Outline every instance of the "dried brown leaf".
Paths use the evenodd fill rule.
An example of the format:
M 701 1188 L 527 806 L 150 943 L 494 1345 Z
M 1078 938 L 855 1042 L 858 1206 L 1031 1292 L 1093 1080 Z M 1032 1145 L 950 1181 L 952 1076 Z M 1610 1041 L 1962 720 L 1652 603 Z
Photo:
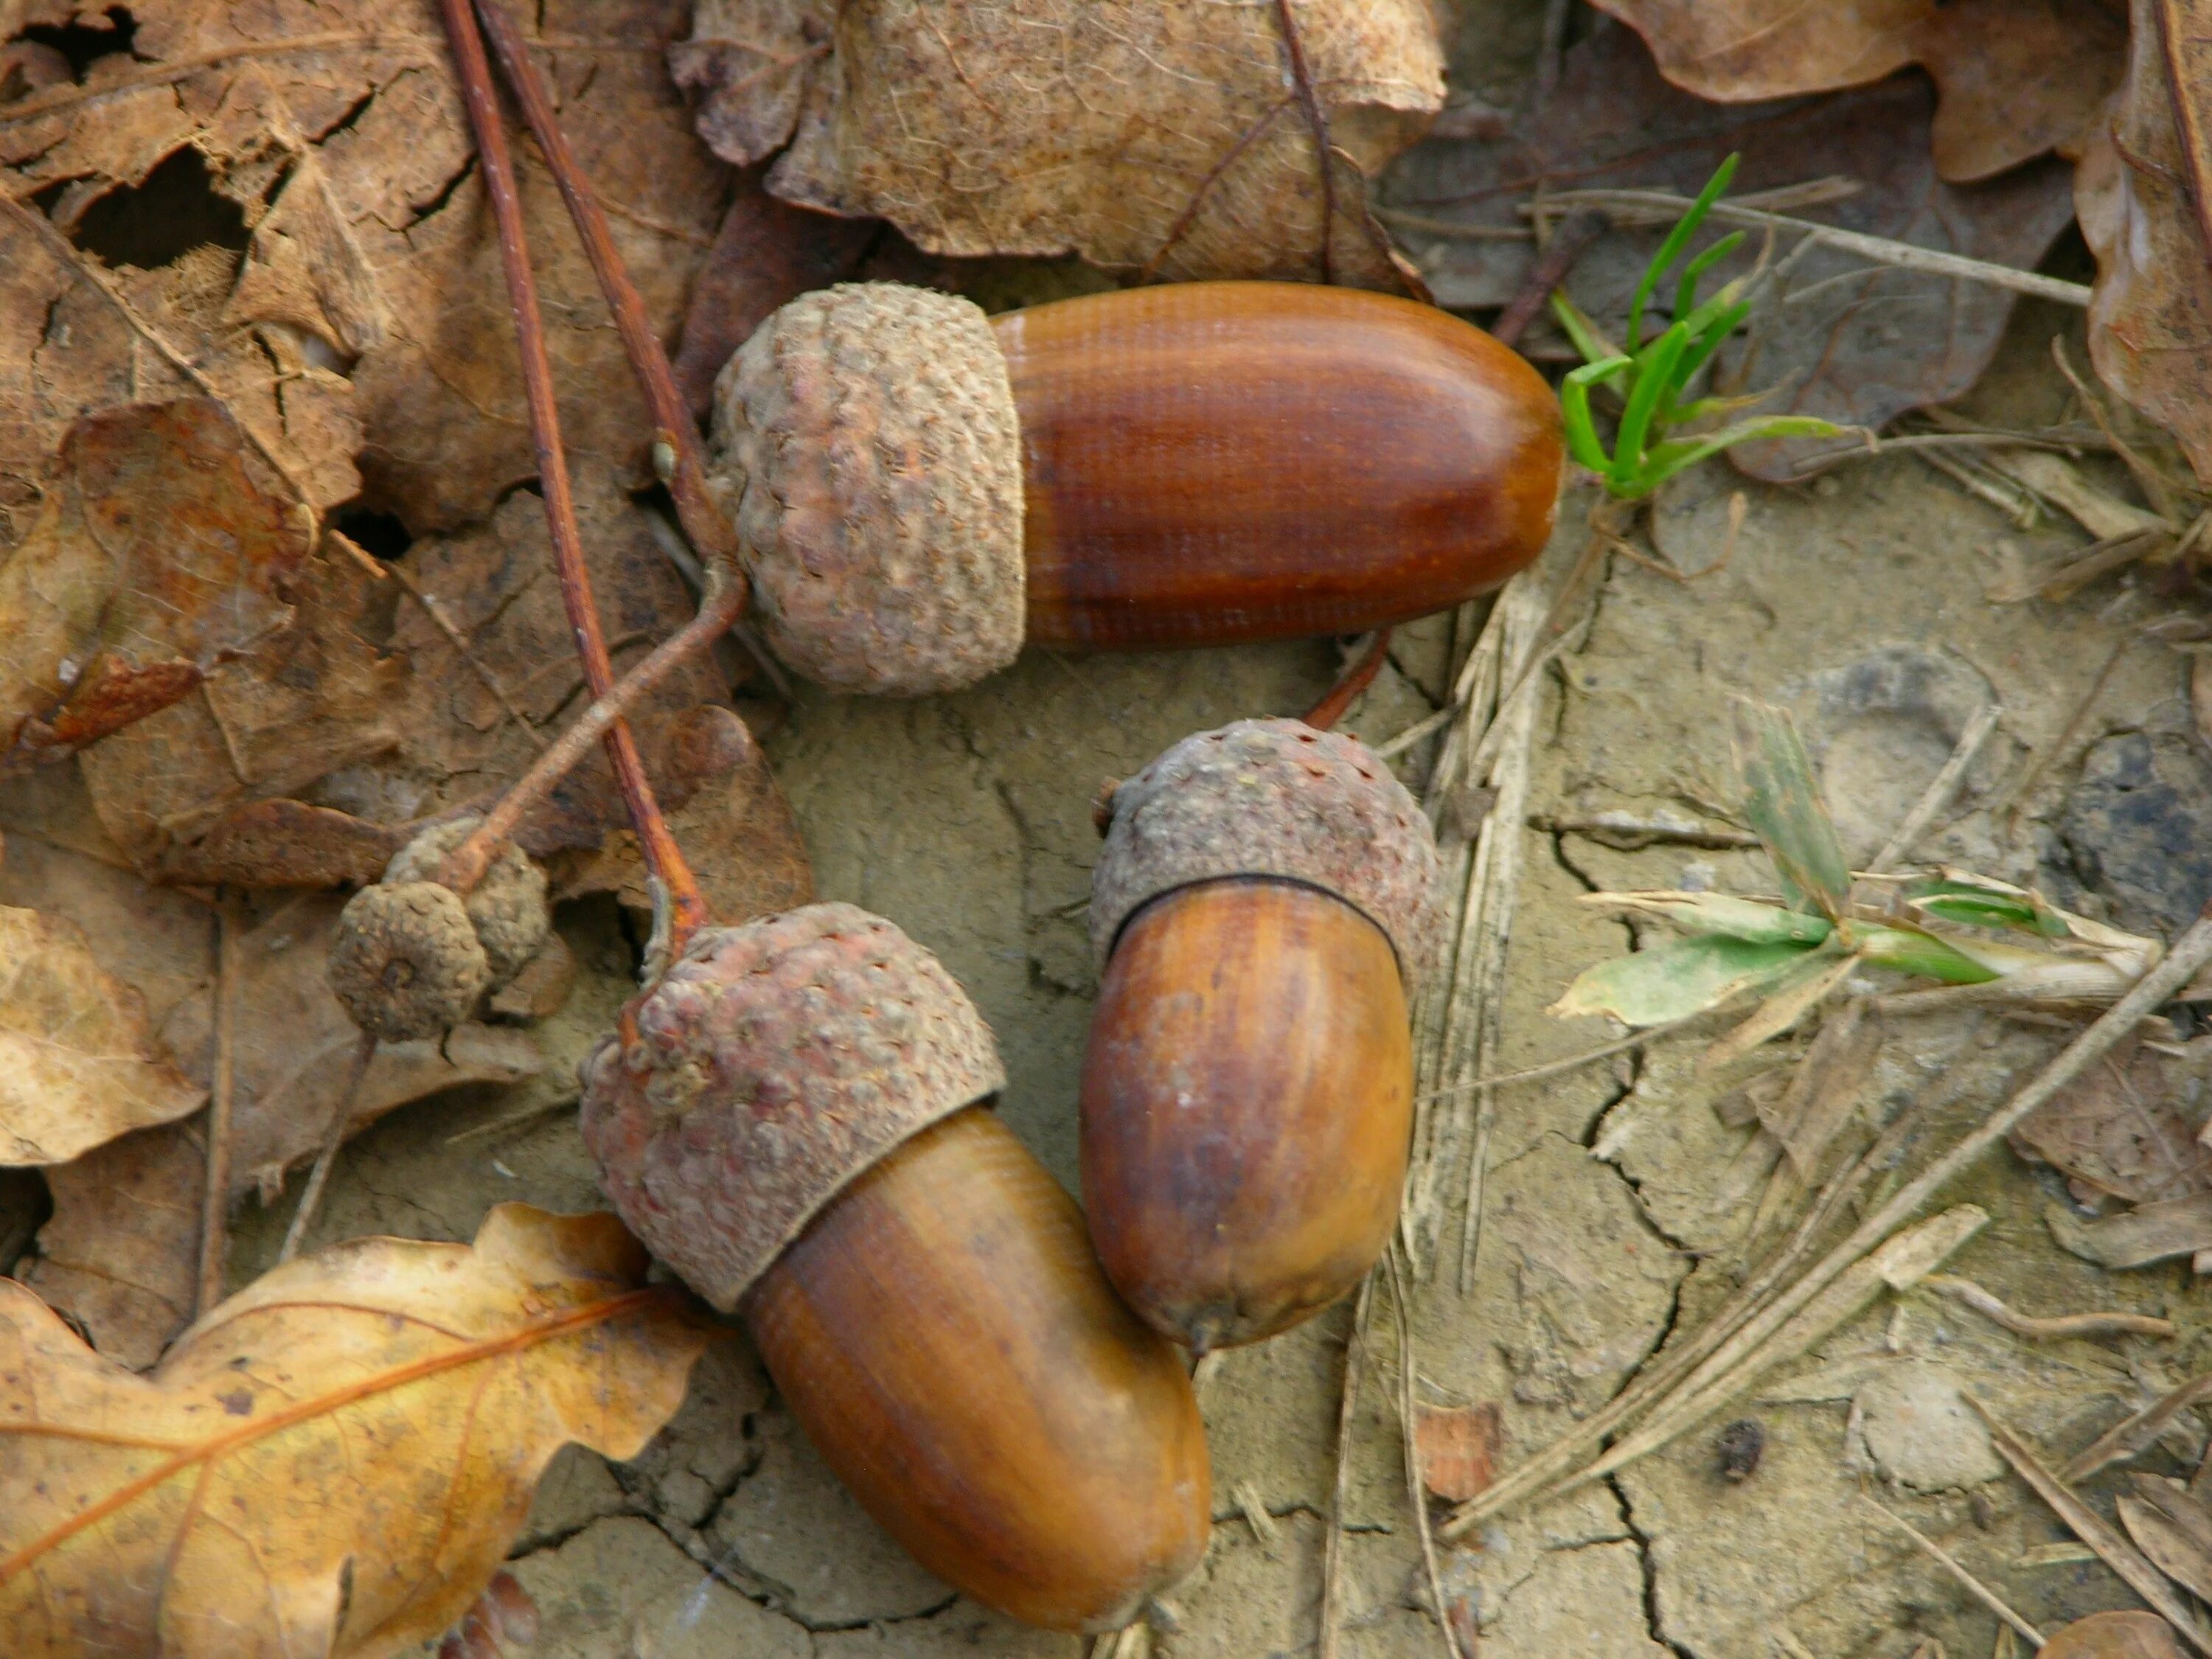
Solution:
M 100 969 L 80 930 L 69 921 L 23 908 L 0 906 L 0 1164 L 35 1166 L 64 1163 L 130 1130 L 174 1120 L 196 1109 L 206 1097 L 178 1067 L 155 1037 L 139 994 Z
M 2199 206 L 2212 182 L 2212 161 L 2200 139 L 2212 110 L 2212 56 L 2197 8 L 2172 0 L 2134 0 L 2126 75 L 2120 91 L 2084 149 L 2075 185 L 2079 222 L 2098 266 L 2088 334 L 2092 361 L 2103 383 L 2172 433 L 2200 479 L 2212 478 L 2212 232 Z M 2177 88 L 2186 103 L 2176 109 Z
M 0 107 L 0 191 L 19 205 L 0 215 L 0 509 L 11 508 L 78 414 L 113 403 L 217 396 L 319 507 L 368 493 L 418 533 L 476 520 L 536 469 L 492 227 L 436 8 L 427 0 L 324 0 L 313 6 L 233 6 L 194 0 L 136 0 L 129 50 L 95 60 L 81 82 L 52 83 Z M 524 9 L 570 139 L 613 218 L 614 234 L 658 329 L 671 336 L 723 204 L 722 173 L 696 141 L 663 60 L 670 9 L 653 0 Z M 629 477 L 651 430 L 580 242 L 534 150 L 517 156 L 568 448 L 578 470 Z M 95 210 L 144 230 L 143 270 L 72 248 Z M 164 166 L 196 170 L 198 213 L 145 224 L 153 200 L 129 194 Z M 237 229 L 156 263 L 176 224 L 228 216 Z
M 2136 1496 L 2121 1495 L 2116 1502 L 2118 1516 L 2133 1541 L 2163 1573 L 2198 1597 L 2212 1601 L 2212 1515 L 2183 1486 L 2139 1474 L 2133 1480 Z
M 2142 1204 L 2119 1214 L 2084 1224 L 2055 1204 L 2046 1209 L 2046 1218 L 2057 1242 L 2071 1253 L 2109 1269 L 2131 1269 L 2212 1249 L 2212 1191 L 2199 1191 L 2183 1197 Z
M 700 131 L 725 159 L 744 165 L 792 137 L 768 180 L 782 199 L 831 212 L 887 217 L 925 251 L 941 255 L 1078 253 L 1096 264 L 1180 277 L 1316 278 L 1394 291 L 1407 284 L 1365 208 L 1365 179 L 1420 133 L 1443 102 L 1443 59 L 1434 14 L 1422 0 L 1288 0 L 1287 4 L 1188 5 L 1168 0 L 980 0 L 924 5 L 913 0 L 845 0 L 825 28 L 824 7 L 801 0 L 723 0 L 698 8 L 694 40 L 675 55 L 678 79 L 705 92 Z M 1325 171 L 1285 37 L 1285 16 L 1295 28 L 1332 151 Z
M 2137 1611 L 2116 1611 L 2096 1613 L 2068 1625 L 2051 1633 L 2037 1655 L 2037 1659 L 2183 1659 L 2183 1650 L 2170 1624 L 2155 1614 Z
M 1826 1018 L 1779 1100 L 1757 1108 L 1759 1122 L 1783 1146 L 1801 1179 L 1810 1180 L 1828 1143 L 1850 1118 L 1883 1037 L 1880 1017 L 1870 1015 L 1869 999 L 1853 998 Z
M 313 1158 L 326 1140 L 359 1036 L 326 982 L 325 963 L 343 902 L 338 895 L 311 894 L 294 898 L 264 918 L 240 940 L 233 1136 L 234 1195 L 256 1188 L 272 1196 L 287 1170 Z M 470 1024 L 458 1027 L 443 1040 L 380 1044 L 354 1099 L 353 1122 L 356 1131 L 403 1104 L 462 1084 L 516 1082 L 543 1071 L 544 1060 L 529 1034 L 512 1028 Z M 163 1033 L 187 1071 L 205 1077 L 212 1065 L 211 985 L 180 1002 Z
M 1425 1488 L 1435 1496 L 1453 1502 L 1464 1502 L 1475 1497 L 1492 1483 L 1501 1444 L 1500 1407 L 1494 1401 L 1464 1407 L 1419 1407 L 1416 1418 L 1414 1443 Z
M 364 1238 L 281 1267 L 202 1319 L 149 1376 L 139 1377 L 89 1352 L 27 1290 L 0 1283 L 0 1621 L 20 1659 L 65 1659 L 94 1650 L 210 1659 L 270 1659 L 304 1654 L 395 1655 L 453 1624 L 497 1568 L 552 1453 L 573 1439 L 617 1459 L 634 1455 L 675 1410 L 707 1334 L 668 1291 L 641 1288 L 647 1257 L 611 1216 L 561 1217 L 511 1204 L 492 1210 L 471 1246 Z
M 2075 1182 L 2134 1204 L 2175 1198 L 2212 1188 L 2212 1151 L 2196 1139 L 2204 1111 L 2184 1107 L 2189 1092 L 2203 1093 L 2212 1060 L 2212 1039 L 2198 1039 L 2178 1054 L 2131 1039 L 2018 1126 L 2011 1136 L 2015 1151 L 2055 1166 Z
M 1668 80 L 1704 99 L 1734 102 L 1832 90 L 1878 80 L 1910 64 L 1926 68 L 1939 94 L 1931 137 L 1939 175 L 1955 183 L 1984 179 L 2052 149 L 2071 154 L 2120 76 L 2126 39 L 2123 21 L 2101 0 L 1845 0 L 1844 3 L 1807 6 L 1792 0 L 1595 0 L 1644 36 Z
M 2033 267 L 2072 218 L 2068 169 L 2057 161 L 2033 161 L 1985 183 L 1959 187 L 1937 178 L 1928 146 L 1934 95 L 1927 82 L 1909 75 L 1826 97 L 1716 106 L 1668 84 L 1632 31 L 1611 27 L 1569 50 L 1558 89 L 1500 142 L 1431 140 L 1414 148 L 1393 171 L 1393 200 L 1420 214 L 1496 231 L 1526 228 L 1516 210 L 1535 189 L 1640 188 L 1693 197 L 1727 154 L 1742 154 L 1733 190 L 1742 194 L 1843 175 L 1863 185 L 1854 197 L 1802 210 L 1802 216 L 1876 236 L 2014 267 Z M 1881 266 L 1820 246 L 1791 266 L 1786 305 L 1768 295 L 1751 331 L 1725 351 L 1716 386 L 1735 394 L 1771 392 L 1759 412 L 1802 414 L 1875 428 L 1910 409 L 1947 401 L 1972 386 L 1992 357 L 2015 296 L 1979 283 Z M 1523 281 L 1534 253 L 1526 240 L 1437 240 L 1419 262 L 1439 301 L 1457 309 L 1503 306 Z M 1577 264 L 1567 285 L 1574 300 L 1618 339 L 1631 295 L 1662 232 L 1653 229 L 1610 232 Z M 1790 480 L 1844 439 L 1741 445 L 1730 459 L 1753 477 Z M 1748 271 L 1762 240 L 1754 231 L 1742 251 L 1714 271 L 1706 286 Z M 1774 252 L 1786 258 L 1795 244 L 1784 235 Z
M 305 526 L 290 511 L 285 493 L 220 404 L 201 398 L 163 404 L 131 404 L 84 416 L 68 431 L 35 524 L 0 570 L 0 750 L 81 746 L 185 697 L 218 665 L 264 646 L 293 619 L 287 596 L 307 550 Z

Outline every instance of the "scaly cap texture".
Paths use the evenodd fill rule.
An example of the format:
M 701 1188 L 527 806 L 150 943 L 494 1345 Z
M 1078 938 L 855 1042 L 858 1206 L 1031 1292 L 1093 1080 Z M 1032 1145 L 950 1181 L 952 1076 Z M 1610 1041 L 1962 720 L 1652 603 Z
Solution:
M 447 888 L 426 881 L 373 884 L 355 893 L 342 911 L 325 969 L 328 981 L 357 1028 L 383 1042 L 400 1042 L 435 1036 L 466 1020 L 489 981 L 489 963 L 460 898 Z
M 477 885 L 461 899 L 488 962 L 490 989 L 497 989 L 509 982 L 538 951 L 550 928 L 546 873 L 511 841 L 502 845 Z M 482 820 L 473 813 L 422 830 L 392 857 L 382 876 L 385 884 L 431 881 L 446 857 L 465 841 Z
M 915 696 L 957 690 L 1009 665 L 1019 652 L 1024 621 L 1024 483 L 1018 423 L 1005 361 L 981 310 L 967 299 L 892 283 L 857 283 L 805 295 L 773 313 L 724 367 L 714 392 L 713 471 L 747 550 L 757 621 L 771 648 L 798 673 L 836 690 Z
M 1089 936 L 1102 969 L 1127 917 L 1155 896 L 1198 882 L 1243 875 L 1272 876 L 1303 882 L 1340 896 L 1374 921 L 1390 939 L 1409 988 L 1429 963 L 1439 921 L 1438 860 L 1431 825 L 1415 801 L 1374 753 L 1352 738 L 1316 730 L 1294 719 L 1245 720 L 1183 738 L 1113 791 L 1104 845 L 1094 871 Z
M 993 1037 L 967 995 L 934 957 L 890 922 L 845 903 L 817 903 L 735 927 L 702 930 L 659 984 L 632 1005 L 636 1041 L 605 1040 L 581 1066 L 581 1129 L 617 1212 L 644 1243 L 714 1306 L 728 1311 L 842 1188 L 916 1132 L 1003 1089 L 1006 1076 Z

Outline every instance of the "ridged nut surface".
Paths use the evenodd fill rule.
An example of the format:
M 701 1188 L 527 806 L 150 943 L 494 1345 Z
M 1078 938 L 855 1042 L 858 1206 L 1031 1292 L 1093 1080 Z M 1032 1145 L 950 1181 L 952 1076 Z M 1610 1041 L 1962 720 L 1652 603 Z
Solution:
M 1105 842 L 1093 874 L 1089 937 L 1102 969 L 1126 921 L 1151 898 L 1195 883 L 1238 876 L 1266 876 L 1303 882 L 1340 897 L 1374 921 L 1390 940 L 1409 989 L 1431 958 L 1440 918 L 1437 856 L 1431 829 L 1418 805 L 1375 754 L 1352 737 L 1316 730 L 1294 719 L 1246 720 L 1183 738 L 1120 786 L 1112 794 Z
M 511 841 L 502 845 L 475 887 L 463 897 L 462 903 L 488 961 L 492 990 L 506 986 L 537 953 L 550 928 L 546 873 Z M 446 857 L 463 843 L 481 821 L 480 815 L 472 814 L 422 830 L 391 860 L 382 876 L 385 884 L 432 881 Z
M 716 382 L 713 471 L 748 551 L 757 622 L 772 649 L 798 673 L 836 690 L 921 696 L 962 688 L 1009 665 L 1024 636 L 1023 471 L 1018 422 L 1005 360 L 981 310 L 967 299 L 892 283 L 854 283 L 805 295 L 775 311 L 732 357 Z
M 581 1066 L 581 1129 L 614 1205 L 633 1232 L 712 1304 L 728 1311 L 815 1215 L 851 1181 L 918 1130 L 1000 1091 L 1006 1077 L 993 1037 L 965 993 L 934 957 L 891 923 L 848 904 L 823 902 L 733 927 L 702 930 L 659 983 L 632 1005 L 636 1041 L 605 1040 Z

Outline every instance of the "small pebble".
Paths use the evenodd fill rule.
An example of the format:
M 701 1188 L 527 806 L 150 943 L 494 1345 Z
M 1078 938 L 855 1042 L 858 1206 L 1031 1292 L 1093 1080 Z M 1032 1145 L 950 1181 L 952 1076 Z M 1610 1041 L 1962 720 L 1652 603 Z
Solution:
M 1730 1423 L 1721 1431 L 1717 1442 L 1720 1473 L 1724 1480 L 1734 1484 L 1747 1480 L 1758 1468 L 1766 1440 L 1762 1425 L 1755 1419 L 1743 1419 Z

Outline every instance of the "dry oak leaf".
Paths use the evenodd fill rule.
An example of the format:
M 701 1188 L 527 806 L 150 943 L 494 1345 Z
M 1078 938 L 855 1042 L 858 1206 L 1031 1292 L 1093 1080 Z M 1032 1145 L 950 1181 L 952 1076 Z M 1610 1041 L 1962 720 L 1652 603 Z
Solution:
M 2067 1625 L 2052 1632 L 2037 1653 L 2036 1659 L 2183 1659 L 2184 1650 L 2172 1626 L 2157 1614 L 2138 1611 L 2118 1611 L 2096 1613 Z
M 743 166 L 791 142 L 768 176 L 770 191 L 800 207 L 887 218 L 927 252 L 947 256 L 1079 254 L 1095 264 L 1177 278 L 1311 279 L 1401 292 L 1409 283 L 1365 208 L 1366 179 L 1424 131 L 1443 102 L 1443 55 L 1428 0 L 1284 0 L 1284 3 L 1193 4 L 1158 0 L 702 0 L 690 39 L 671 54 L 678 81 L 704 92 L 699 131 L 723 159 Z M 1316 98 L 1328 143 L 1325 158 L 1304 94 Z M 1287 30 L 1293 30 L 1306 75 L 1301 86 Z
M 1927 81 L 1910 74 L 1825 96 L 1717 106 L 1667 82 L 1633 31 L 1607 27 L 1569 50 L 1556 90 L 1499 140 L 1431 140 L 1415 148 L 1393 169 L 1393 198 L 1421 214 L 1492 228 L 1526 228 L 1516 210 L 1536 189 L 1651 188 L 1693 196 L 1727 154 L 1742 154 L 1735 188 L 1745 193 L 1845 174 L 1864 185 L 1855 197 L 1805 211 L 1804 216 L 1864 233 L 2017 267 L 2033 267 L 2072 218 L 2068 167 L 2056 160 L 2034 161 L 1983 184 L 1954 186 L 1936 176 L 1927 142 L 1934 95 Z M 1955 398 L 1978 380 L 1995 353 L 2016 296 L 1982 283 L 1881 266 L 1820 246 L 1797 259 L 1785 235 L 1775 252 L 1790 265 L 1786 299 L 1767 289 L 1750 327 L 1723 351 L 1713 385 L 1722 393 L 1769 393 L 1759 410 L 1877 428 L 1907 410 Z M 1458 310 L 1504 305 L 1523 281 L 1534 252 L 1527 240 L 1440 240 L 1421 262 L 1439 303 Z M 1634 289 L 1663 230 L 1610 232 L 1578 263 L 1567 284 L 1573 298 L 1617 339 Z M 1751 476 L 1789 483 L 1862 438 L 1742 444 L 1729 452 L 1731 463 Z M 1760 241 L 1755 237 L 1707 279 L 1706 291 L 1750 270 Z
M 2057 1167 L 2079 1187 L 2138 1204 L 2184 1197 L 2212 1188 L 2212 1151 L 2196 1139 L 2205 1114 L 2201 1103 L 2191 1112 L 2184 1104 L 2193 1092 L 2201 1102 L 2212 1064 L 2212 1039 L 2199 1038 L 2177 1055 L 2130 1039 L 2016 1127 L 2011 1137 L 2015 1151 Z
M 178 1659 L 295 1659 L 395 1655 L 453 1624 L 497 1569 L 554 1451 L 573 1440 L 618 1460 L 634 1455 L 676 1410 L 708 1334 L 672 1291 L 642 1286 L 647 1255 L 610 1215 L 562 1217 L 510 1203 L 489 1212 L 472 1245 L 362 1238 L 278 1267 L 202 1318 L 147 1377 L 93 1354 L 26 1289 L 0 1282 L 0 1619 L 15 1659 L 72 1659 L 88 1651 Z
M 1852 0 L 1809 6 L 1798 0 L 1593 0 L 1644 37 L 1667 79 L 1702 98 L 1733 103 L 1824 91 L 1875 82 L 1911 64 L 1927 70 L 1939 94 L 1931 137 L 1936 172 L 1951 183 L 1979 180 L 2051 149 L 2074 154 L 2119 77 L 2127 36 L 2124 15 L 2103 0 Z
M 110 404 L 202 393 L 221 398 L 307 500 L 324 509 L 361 495 L 419 533 L 474 520 L 537 471 L 495 236 L 436 5 L 425 0 L 292 0 L 246 6 L 220 0 L 136 0 L 79 77 L 0 104 L 0 513 L 16 502 L 76 414 Z M 697 140 L 664 59 L 672 9 L 661 0 L 555 0 L 523 11 L 568 132 L 612 219 L 613 234 L 663 335 L 673 334 L 691 274 L 713 236 L 726 179 Z M 650 439 L 649 423 L 580 245 L 534 149 L 516 154 L 568 449 L 576 465 L 629 475 Z M 63 21 L 76 9 L 47 3 L 42 21 Z
M 2202 205 L 2212 184 L 2212 158 L 2202 139 L 2212 106 L 2212 52 L 2203 7 L 2170 0 L 2135 0 L 2125 82 L 2084 149 L 2075 178 L 2075 204 L 2081 232 L 2098 263 L 2087 333 L 2092 362 L 2103 383 L 2172 434 L 2201 481 L 2212 477 L 2212 223 Z M 2174 88 L 2179 88 L 2185 106 L 2177 112 Z
M 174 1120 L 197 1109 L 206 1094 L 178 1069 L 154 1036 L 139 994 L 102 970 L 75 925 L 24 908 L 0 907 L 0 1164 L 42 1165 L 63 1163 L 131 1130 Z
M 198 398 L 163 404 L 130 404 L 85 416 L 68 430 L 35 523 L 0 568 L 0 750 L 86 744 L 185 697 L 215 666 L 261 647 L 293 619 L 286 593 L 308 550 L 305 525 L 290 511 L 287 495 L 220 404 Z

